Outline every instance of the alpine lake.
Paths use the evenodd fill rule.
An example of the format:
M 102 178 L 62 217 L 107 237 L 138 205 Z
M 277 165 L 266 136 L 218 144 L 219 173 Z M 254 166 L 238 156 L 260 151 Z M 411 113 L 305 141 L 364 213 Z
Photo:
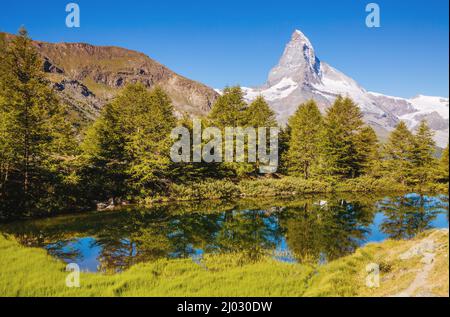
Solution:
M 13 235 L 24 246 L 44 248 L 50 255 L 67 263 L 76 263 L 82 271 L 112 274 L 124 271 L 134 264 L 162 259 L 190 258 L 197 263 L 207 254 L 240 252 L 255 260 L 262 256 L 270 256 L 279 261 L 298 263 L 326 263 L 350 254 L 360 247 L 371 242 L 380 242 L 386 239 L 409 239 L 426 230 L 433 228 L 448 228 L 448 195 L 429 195 L 413 193 L 405 194 L 342 194 L 316 195 L 286 198 L 260 199 L 247 199 L 231 201 L 210 201 L 160 204 L 150 208 L 130 206 L 111 211 L 97 211 L 1 224 L 0 229 L 1 234 Z

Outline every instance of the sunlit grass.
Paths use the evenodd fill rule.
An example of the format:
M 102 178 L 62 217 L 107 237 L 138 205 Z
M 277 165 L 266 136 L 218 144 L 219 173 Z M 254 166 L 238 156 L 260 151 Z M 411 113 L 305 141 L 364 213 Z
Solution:
M 160 260 L 150 263 L 141 263 L 120 274 L 108 275 L 89 273 L 81 273 L 81 288 L 68 288 L 65 284 L 66 279 L 65 264 L 50 257 L 43 249 L 29 248 L 19 245 L 13 238 L 0 236 L 0 296 L 388 296 L 396 293 L 407 287 L 415 276 L 411 273 L 420 268 L 420 259 L 416 258 L 406 261 L 399 261 L 397 256 L 412 246 L 415 241 L 389 241 L 379 244 L 370 244 L 351 255 L 321 266 L 312 266 L 279 262 L 269 258 L 264 258 L 256 262 L 242 262 L 240 254 L 206 256 L 200 266 L 190 259 Z M 440 243 L 435 268 L 429 276 L 430 283 L 433 283 L 437 295 L 448 296 L 448 231 L 430 231 Z M 370 289 L 365 286 L 366 265 L 373 262 L 381 264 L 381 284 L 379 288 Z

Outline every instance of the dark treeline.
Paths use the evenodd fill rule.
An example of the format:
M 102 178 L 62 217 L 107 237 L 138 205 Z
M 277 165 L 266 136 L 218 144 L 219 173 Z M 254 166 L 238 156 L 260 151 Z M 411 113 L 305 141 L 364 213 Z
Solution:
M 81 133 L 76 131 L 74 122 L 70 122 L 66 107 L 57 97 L 43 71 L 42 59 L 33 46 L 25 30 L 21 30 L 18 36 L 7 44 L 5 39 L 0 39 L 0 218 L 7 218 L 56 213 L 60 211 L 91 208 L 98 202 L 110 199 L 117 203 L 122 200 L 135 201 L 167 194 L 172 184 L 190 184 L 209 179 L 228 179 L 232 181 L 259 177 L 259 163 L 173 163 L 169 155 L 173 141 L 170 137 L 171 130 L 179 124 L 192 130 L 192 122 L 187 115 L 180 119 L 175 118 L 171 100 L 158 86 L 149 91 L 141 84 L 131 84 L 125 87 L 114 100 L 105 106 L 97 120 Z M 373 129 L 364 124 L 359 107 L 349 98 L 339 97 L 323 116 L 313 100 L 301 105 L 280 134 L 280 166 L 276 178 L 286 175 L 307 180 L 319 179 L 335 183 L 357 178 L 376 179 L 386 178 L 407 186 L 418 187 L 437 182 L 448 183 L 448 145 L 439 161 L 435 156 L 435 146 L 432 132 L 424 121 L 413 135 L 401 121 L 385 143 L 381 145 Z M 240 87 L 226 88 L 213 106 L 209 116 L 202 119 L 202 125 L 223 128 L 228 127 L 276 127 L 275 114 L 262 96 L 247 105 Z

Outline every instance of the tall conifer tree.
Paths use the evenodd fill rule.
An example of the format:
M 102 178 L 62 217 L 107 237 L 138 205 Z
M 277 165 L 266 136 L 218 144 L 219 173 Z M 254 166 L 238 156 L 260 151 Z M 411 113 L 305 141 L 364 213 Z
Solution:
M 169 167 L 172 163 L 169 156 L 170 152 L 170 134 L 176 123 L 170 98 L 161 88 L 157 87 L 149 91 L 141 84 L 131 84 L 126 86 L 120 94 L 108 105 L 104 109 L 101 116 L 87 133 L 83 146 L 85 156 L 92 165 L 98 177 L 98 181 L 107 184 L 103 195 L 111 195 L 114 199 L 128 194 L 151 195 L 155 190 L 159 190 L 170 175 Z M 133 189 L 133 193 L 128 192 L 129 187 Z
M 435 150 L 435 143 L 433 139 L 434 135 L 433 131 L 429 127 L 426 121 L 424 119 L 420 124 L 414 137 L 414 145 L 413 154 L 414 158 L 413 162 L 414 164 L 414 177 L 413 182 L 417 184 L 425 184 L 433 179 L 436 172 L 436 168 L 437 164 L 436 159 L 434 156 Z
M 350 99 L 339 96 L 328 110 L 324 122 L 325 131 L 322 145 L 322 149 L 324 157 L 324 163 L 325 173 L 332 176 L 347 178 L 356 177 L 361 173 L 361 159 L 358 146 L 360 139 L 359 135 L 363 127 L 362 113 L 357 105 Z
M 360 173 L 373 176 L 381 176 L 380 151 L 380 147 L 378 139 L 376 134 L 374 130 L 369 126 L 365 126 L 361 131 L 358 138 L 357 137 L 358 145 L 359 167 Z
M 243 92 L 240 87 L 228 87 L 224 89 L 223 93 L 216 101 L 213 106 L 209 115 L 209 118 L 213 126 L 220 128 L 231 127 L 245 126 L 248 119 L 246 113 L 247 105 L 244 99 Z
M 65 109 L 56 96 L 44 74 L 42 64 L 42 59 L 33 45 L 26 30 L 22 28 L 17 36 L 3 49 L 0 80 L 0 150 L 2 157 L 2 181 L 4 189 L 7 185 L 9 194 L 15 196 L 5 198 L 17 202 L 16 208 L 28 214 L 37 208 L 38 201 L 49 196 L 55 196 L 55 182 L 59 181 L 64 173 L 61 169 L 61 165 L 68 155 L 74 155 L 74 146 L 71 125 L 64 119 Z
M 286 157 L 286 164 L 289 174 L 299 176 L 307 179 L 317 172 L 318 165 L 320 161 L 320 142 L 323 135 L 323 121 L 322 116 L 315 102 L 311 100 L 299 106 L 296 112 L 289 120 L 289 127 L 290 135 L 289 148 Z
M 447 182 L 449 181 L 449 146 L 448 143 L 446 147 L 443 151 L 442 156 L 440 162 L 440 170 L 441 176 L 440 178 Z
M 402 184 L 406 184 L 411 177 L 414 165 L 414 136 L 409 130 L 405 123 L 402 120 L 391 133 L 388 141 L 384 148 L 387 170 L 390 174 L 399 180 Z

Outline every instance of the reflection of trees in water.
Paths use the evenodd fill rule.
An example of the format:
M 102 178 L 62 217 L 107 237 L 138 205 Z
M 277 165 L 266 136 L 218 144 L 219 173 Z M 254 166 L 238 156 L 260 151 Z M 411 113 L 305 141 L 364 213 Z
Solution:
M 84 237 L 89 236 L 94 238 L 94 247 L 98 247 L 100 251 L 98 258 L 100 272 L 115 272 L 120 271 L 138 262 L 151 261 L 166 257 L 191 257 L 199 248 L 205 252 L 244 252 L 254 259 L 265 250 L 275 248 L 282 236 L 277 223 L 277 218 L 275 214 L 257 210 L 235 211 L 232 205 L 229 210 L 217 213 L 176 213 L 163 207 L 156 209 L 147 210 L 143 209 L 99 215 L 94 213 L 91 217 L 84 217 L 78 222 L 71 218 L 67 218 L 67 225 L 55 218 L 55 225 L 44 224 L 23 226 L 17 225 L 9 228 L 18 236 L 23 237 L 23 243 L 27 245 L 46 246 L 50 253 L 62 259 L 82 260 L 82 250 L 67 248 L 73 241 L 78 241 L 74 237 L 79 236 Z
M 97 235 L 95 244 L 100 247 L 100 254 L 98 258 L 99 264 L 98 270 L 102 272 L 112 273 L 120 271 L 130 266 L 132 263 L 135 252 L 135 243 L 126 238 L 123 227 L 109 226 Z
M 209 215 L 195 214 L 174 216 L 161 210 L 157 212 L 132 212 L 127 214 L 127 218 L 121 220 L 120 227 L 116 223 L 112 223 L 104 228 L 97 236 L 97 244 L 101 247 L 100 266 L 102 271 L 107 271 L 121 270 L 138 262 L 151 261 L 165 257 L 187 257 L 193 254 L 197 248 L 206 249 L 214 239 L 214 233 L 217 229 L 217 221 L 218 215 Z
M 220 208 L 220 212 L 211 211 L 212 207 L 208 207 L 209 212 L 196 212 L 200 207 L 190 209 L 171 206 L 161 206 L 151 209 L 137 209 L 106 213 L 95 213 L 15 224 L 1 230 L 16 235 L 24 245 L 46 246 L 52 254 L 64 259 L 82 260 L 83 250 L 65 247 L 71 241 L 77 241 L 76 237 L 92 237 L 96 247 L 100 250 L 99 260 L 99 270 L 105 272 L 114 272 L 122 270 L 138 262 L 153 261 L 160 258 L 187 257 L 194 255 L 198 248 L 207 253 L 218 252 L 239 252 L 247 255 L 246 259 L 255 260 L 261 255 L 274 250 L 285 237 L 289 249 L 298 261 L 303 262 L 316 263 L 323 259 L 332 260 L 351 253 L 365 240 L 375 212 L 375 207 L 381 208 L 387 218 L 382 227 L 383 232 L 392 237 L 408 237 L 426 228 L 435 217 L 440 208 L 446 208 L 448 216 L 448 195 L 437 201 L 425 196 L 408 196 L 380 200 L 376 197 L 371 198 L 357 197 L 324 198 L 321 202 L 317 197 L 284 201 L 264 201 L 247 204 L 244 200 L 234 204 L 230 202 Z
M 77 240 L 71 240 L 69 241 L 59 241 L 55 243 L 47 245 L 46 248 L 51 255 L 69 262 L 75 262 L 79 261 L 83 259 L 83 253 L 73 245 L 77 243 Z
M 245 252 L 253 256 L 263 249 L 274 248 L 281 236 L 276 234 L 277 229 L 275 216 L 270 216 L 260 211 L 228 211 L 228 212 L 208 214 L 195 213 L 178 215 L 160 214 L 156 218 L 154 214 L 150 214 L 132 221 L 137 230 L 133 230 L 129 236 L 136 246 L 135 261 L 147 261 L 162 257 L 190 257 L 200 248 L 204 252 Z
M 219 229 L 219 223 L 220 214 L 208 214 L 208 215 L 196 213 L 192 215 L 185 215 L 171 218 L 166 227 L 166 235 L 170 242 L 170 257 L 188 257 L 195 253 L 195 249 L 201 249 L 207 252 L 213 248 L 215 238 L 215 234 Z
M 386 198 L 379 202 L 379 209 L 383 212 L 386 218 L 380 226 L 381 231 L 393 239 L 408 239 L 413 237 L 419 233 L 430 228 L 431 226 L 431 222 L 436 219 L 437 215 L 443 211 L 446 207 L 448 213 L 448 202 L 446 205 L 442 198 L 429 196 L 418 194 L 409 194 L 403 196 Z
M 369 226 L 373 221 L 374 214 L 373 207 L 373 201 L 355 201 L 351 202 L 341 199 L 332 199 L 319 201 L 309 200 L 288 209 L 282 214 L 281 225 L 286 231 L 286 240 L 290 250 L 298 261 L 302 263 L 316 263 L 322 260 L 330 261 L 351 253 L 364 241 L 365 237 L 369 230 Z
M 239 212 L 231 211 L 217 214 L 193 214 L 173 215 L 162 212 L 152 213 L 130 213 L 127 219 L 123 219 L 120 226 L 113 224 L 106 226 L 97 236 L 97 243 L 101 248 L 101 255 L 99 259 L 102 271 L 109 271 L 120 270 L 140 261 L 150 261 L 164 257 L 188 257 L 193 255 L 198 248 L 206 252 L 244 252 L 253 257 L 262 252 L 263 249 L 274 248 L 282 236 L 276 233 L 278 229 L 275 216 L 268 216 L 259 211 L 253 211 Z
M 223 252 L 239 252 L 243 253 L 251 260 L 256 260 L 265 252 L 269 250 L 273 250 L 282 239 L 282 234 L 281 229 L 278 224 L 278 219 L 276 215 L 272 214 L 268 211 L 252 210 L 234 211 L 224 213 L 221 220 L 219 229 L 216 236 L 215 247 Z
M 41 230 L 32 226 L 28 226 L 26 222 L 20 222 L 6 227 L 6 232 L 10 234 L 14 234 L 16 241 L 25 246 L 32 247 L 44 247 L 50 255 L 67 261 L 74 262 L 82 260 L 83 256 L 81 250 L 77 249 L 76 246 L 78 239 L 70 237 L 65 233 L 59 230 Z
M 443 209 L 446 210 L 446 214 L 447 222 L 449 222 L 449 196 L 447 195 L 439 195 L 438 197 L 441 202 L 442 206 Z

